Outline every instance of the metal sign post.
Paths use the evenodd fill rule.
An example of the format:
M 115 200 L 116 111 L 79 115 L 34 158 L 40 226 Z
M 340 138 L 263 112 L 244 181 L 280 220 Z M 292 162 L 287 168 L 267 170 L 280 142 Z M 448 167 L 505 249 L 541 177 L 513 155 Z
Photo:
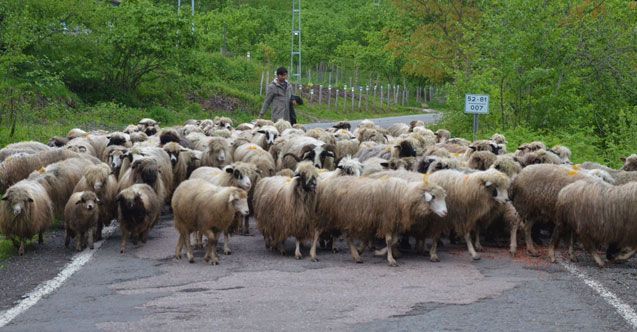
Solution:
M 485 95 L 465 94 L 465 114 L 474 114 L 473 137 L 474 142 L 477 138 L 477 132 L 479 124 L 479 114 L 488 114 L 489 110 L 489 95 Z

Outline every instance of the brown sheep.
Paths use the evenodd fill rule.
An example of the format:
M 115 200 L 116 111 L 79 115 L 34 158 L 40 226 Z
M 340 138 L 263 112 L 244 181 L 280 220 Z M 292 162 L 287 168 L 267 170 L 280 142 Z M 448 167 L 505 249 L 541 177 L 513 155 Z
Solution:
M 119 184 L 118 193 L 133 185 L 144 183 L 153 188 L 160 200 L 165 201 L 169 200 L 167 194 L 166 185 L 161 176 L 160 172 L 169 172 L 172 174 L 171 170 L 162 171 L 157 161 L 151 158 L 146 157 L 137 160 L 132 163 L 131 167 L 120 181 Z
M 20 256 L 24 255 L 24 241 L 30 239 L 36 234 L 38 234 L 38 242 L 42 244 L 43 240 L 42 234 L 53 222 L 54 218 L 53 203 L 42 186 L 37 182 L 30 180 L 22 180 L 9 188 L 0 202 L 0 233 L 6 237 L 13 240 L 15 245 L 19 242 L 19 248 L 18 253 Z
M 435 132 L 436 139 L 436 143 L 446 143 L 447 140 L 451 138 L 451 134 L 448 130 L 444 129 L 440 129 Z
M 180 152 L 177 163 L 173 168 L 175 188 L 182 182 L 189 178 L 193 171 L 200 166 L 201 151 L 186 149 Z
M 430 183 L 418 182 L 411 183 L 399 178 L 381 177 L 377 179 L 353 177 L 338 177 L 320 184 L 317 212 L 319 221 L 317 233 L 322 230 L 338 230 L 347 235 L 347 241 L 353 258 L 357 263 L 361 263 L 359 254 L 353 243 L 353 239 L 360 239 L 364 241 L 375 237 L 384 238 L 388 249 L 392 247 L 399 234 L 405 232 L 411 228 L 413 224 L 433 212 L 444 216 L 447 212 L 444 197 L 444 192 L 440 187 Z M 396 266 L 396 262 L 393 257 L 392 250 L 387 250 L 387 261 L 392 266 Z M 313 249 L 317 244 L 313 243 Z
M 102 205 L 99 210 L 99 217 L 96 228 L 96 239 L 101 241 L 103 227 L 110 225 L 110 223 L 116 216 L 116 209 L 115 198 L 118 188 L 118 183 L 107 164 L 102 163 L 87 168 L 83 176 L 73 189 L 73 193 L 90 191 L 95 193 L 99 199 Z
M 479 151 L 473 153 L 469 159 L 467 166 L 473 169 L 480 170 L 487 170 L 496 160 L 498 156 L 488 151 Z
M 172 205 L 175 217 L 174 226 L 179 234 L 179 238 L 176 249 L 176 258 L 180 259 L 183 246 L 185 245 L 189 262 L 193 263 L 194 259 L 190 242 L 190 233 L 199 232 L 205 234 L 208 238 L 208 247 L 204 258 L 206 262 L 211 260 L 212 265 L 219 264 L 219 259 L 216 253 L 216 247 L 221 232 L 225 233 L 224 254 L 229 255 L 231 252 L 228 246 L 228 232 L 235 222 L 235 215 L 238 213 L 244 216 L 249 214 L 247 199 L 247 194 L 244 190 L 234 187 L 222 187 L 195 180 L 186 180 L 176 189 Z
M 127 148 L 128 148 L 132 147 L 133 141 L 132 143 L 130 137 L 128 134 L 121 132 L 113 132 L 106 136 L 108 140 L 107 147 L 114 146 L 121 146 Z
M 6 149 L 0 149 L 0 162 L 1 162 L 10 157 L 13 158 L 25 155 L 29 155 L 37 153 L 35 151 L 26 149 L 10 149 L 4 148 Z
M 411 127 L 406 124 L 402 123 L 395 123 L 386 128 L 393 137 L 397 137 L 403 134 L 407 134 L 410 132 L 410 128 Z
M 553 222 L 556 215 L 556 204 L 559 192 L 566 186 L 576 181 L 588 178 L 588 176 L 576 169 L 566 166 L 547 164 L 540 164 L 538 165 L 532 165 L 524 168 L 512 183 L 511 194 L 513 204 L 525 226 L 525 238 L 528 253 L 533 256 L 539 256 L 538 252 L 535 250 L 531 236 L 532 227 L 537 223 L 542 223 Z
M 315 223 L 315 211 L 316 207 L 318 172 L 311 162 L 300 162 L 296 170 L 295 177 L 291 178 L 278 176 L 261 179 L 255 188 L 254 199 L 254 213 L 258 228 L 266 242 L 266 248 L 274 248 L 278 246 L 281 254 L 285 254 L 285 240 L 289 237 L 296 237 L 296 243 L 295 258 L 301 260 L 300 242 L 311 239 L 313 235 L 316 243 L 318 235 L 312 227 Z M 311 253 L 312 260 L 316 262 L 316 247 L 314 243 Z
M 558 221 L 552 237 L 549 253 L 552 262 L 555 262 L 555 248 L 559 239 L 559 231 L 564 226 L 569 226 L 581 240 L 584 247 L 593 257 L 596 263 L 602 268 L 605 264 L 597 252 L 597 248 L 605 244 L 613 244 L 619 248 L 626 247 L 637 248 L 637 182 L 632 182 L 619 186 L 614 186 L 602 181 L 589 179 L 575 182 L 564 187 L 558 194 L 556 208 Z M 576 256 L 571 256 L 571 260 L 576 260 Z M 620 258 L 629 259 L 630 255 Z M 573 252 L 572 243 L 569 252 Z
M 65 239 L 65 247 L 68 247 L 71 239 L 77 235 L 76 251 L 80 251 L 85 247 L 84 238 L 86 233 L 88 236 L 88 248 L 94 249 L 93 235 L 97 230 L 98 221 L 101 202 L 93 191 L 81 191 L 73 194 L 69 199 L 65 207 L 64 214 L 64 227 L 66 232 Z
M 554 153 L 548 151 L 543 149 L 538 150 L 529 152 L 523 155 L 522 157 L 518 158 L 519 163 L 524 167 L 535 164 L 554 164 L 558 165 L 562 163 L 559 156 Z
M 135 184 L 120 192 L 116 197 L 116 201 L 118 204 L 118 219 L 122 236 L 122 240 L 120 248 L 121 254 L 125 253 L 127 238 L 129 238 L 136 246 L 138 239 L 145 243 L 149 233 L 158 220 L 161 213 L 163 203 L 162 199 L 158 196 L 153 188 L 146 184 Z
M 159 137 L 161 146 L 163 146 L 171 142 L 174 142 L 185 148 L 192 148 L 192 144 L 187 139 L 183 137 L 178 133 L 176 129 L 172 128 L 163 128 Z
M 280 119 L 275 123 L 274 127 L 277 129 L 278 133 L 282 133 L 284 130 L 293 128 L 292 127 L 292 125 L 287 121 L 283 119 Z
M 19 181 L 28 177 L 31 172 L 39 169 L 53 163 L 69 158 L 78 157 L 79 155 L 72 151 L 65 149 L 51 149 L 51 150 L 39 152 L 34 154 L 16 156 L 12 157 L 7 157 L 0 165 L 0 194 L 3 194 L 10 186 Z
M 69 142 L 69 139 L 65 137 L 61 137 L 55 136 L 51 138 L 50 138 L 47 144 L 50 147 L 61 147 L 65 145 Z
M 228 141 L 224 138 L 220 137 L 212 137 L 207 144 L 202 156 L 201 161 L 202 166 L 218 167 L 222 167 L 231 163 L 232 161 L 232 155 L 230 154 L 230 150 Z
M 620 158 L 623 163 L 624 161 L 624 165 L 619 169 L 622 171 L 632 172 L 637 171 L 637 154 L 633 154 L 628 157 L 624 158 Z

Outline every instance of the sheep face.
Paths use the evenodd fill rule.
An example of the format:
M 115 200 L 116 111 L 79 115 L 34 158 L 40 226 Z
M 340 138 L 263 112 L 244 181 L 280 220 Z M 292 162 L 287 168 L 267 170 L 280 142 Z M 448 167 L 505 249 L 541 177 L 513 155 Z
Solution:
M 115 170 L 120 168 L 122 164 L 122 162 L 125 156 L 125 152 L 116 150 L 110 154 L 108 162 L 112 170 Z
M 229 197 L 229 203 L 233 205 L 237 212 L 244 216 L 248 216 L 249 214 L 249 208 L 248 204 L 247 199 L 248 196 L 246 192 L 242 190 L 236 190 L 238 191 L 232 193 Z
M 105 166 L 98 165 L 90 167 L 86 172 L 85 175 L 87 182 L 88 186 L 92 187 L 96 192 L 100 191 L 102 189 L 110 174 L 110 170 Z
M 230 166 L 229 166 L 225 168 L 226 173 L 232 174 L 233 178 L 238 182 L 240 188 L 244 189 L 245 190 L 250 190 L 250 189 L 252 185 L 250 178 L 250 177 L 244 174 L 238 169 L 236 169 Z
M 298 177 L 298 183 L 304 191 L 308 192 L 312 192 L 316 191 L 317 185 L 318 172 L 316 170 L 311 164 L 312 163 L 304 162 L 300 163 L 296 170 L 295 177 Z
M 99 200 L 94 192 L 87 191 L 82 193 L 81 197 L 75 204 L 80 206 L 83 209 L 88 211 L 92 211 L 94 209 L 99 205 L 101 205 L 101 201 Z
M 135 172 L 139 172 L 142 182 L 153 186 L 158 178 L 158 173 L 160 173 L 160 167 L 154 159 L 145 158 L 134 161 L 131 167 Z
M 268 147 L 273 145 L 275 140 L 278 136 L 275 132 L 268 131 L 264 130 L 258 130 L 257 132 L 264 135 L 266 144 Z
M 339 164 L 337 168 L 341 169 L 341 170 L 344 175 L 353 176 L 360 176 L 362 171 L 362 165 L 357 159 L 345 158 Z
M 430 208 L 432 212 L 441 217 L 445 217 L 447 214 L 447 209 L 444 192 L 439 192 L 434 191 L 430 192 L 425 192 L 423 199 L 429 203 Z
M 117 133 L 115 133 L 107 137 L 109 140 L 107 146 L 116 145 L 125 145 L 127 140 L 125 136 L 121 134 Z
M 121 210 L 122 214 L 134 217 L 137 216 L 143 216 L 145 213 L 144 204 L 140 193 L 132 190 L 125 190 L 116 196 L 116 200 L 118 203 Z
M 506 187 L 496 185 L 490 181 L 488 181 L 483 184 L 486 189 L 491 195 L 495 201 L 501 204 L 505 204 L 505 203 L 509 202 L 508 192 Z
M 634 154 L 626 158 L 620 158 L 620 160 L 625 163 L 624 164 L 620 169 L 620 170 L 625 171 L 637 171 L 637 155 L 635 154 Z
M 399 158 L 410 157 L 416 157 L 416 151 L 409 141 L 401 141 L 399 145 L 393 147 L 399 151 Z
M 13 215 L 17 217 L 27 210 L 28 206 L 27 205 L 34 202 L 33 198 L 29 196 L 28 192 L 21 190 L 12 190 L 15 188 L 10 188 L 6 193 L 2 200 L 12 211 Z

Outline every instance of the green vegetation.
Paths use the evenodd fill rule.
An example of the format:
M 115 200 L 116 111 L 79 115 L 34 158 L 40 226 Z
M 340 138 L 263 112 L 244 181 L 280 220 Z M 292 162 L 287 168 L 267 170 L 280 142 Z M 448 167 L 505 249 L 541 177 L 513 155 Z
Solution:
M 534 139 L 567 145 L 573 150 L 575 160 L 593 160 L 617 166 L 619 157 L 634 153 L 637 142 L 637 45 L 636 40 L 637 6 L 633 0 L 562 0 L 549 2 L 466 0 L 402 0 L 380 1 L 362 0 L 342 1 L 314 0 L 303 2 L 303 84 L 326 84 L 331 71 L 333 87 L 342 89 L 352 76 L 354 85 L 383 84 L 415 86 L 437 85 L 445 95 L 446 104 L 429 103 L 430 108 L 446 110 L 442 125 L 458 136 L 471 137 L 472 116 L 462 114 L 465 93 L 485 93 L 491 95 L 491 114 L 481 117 L 480 138 L 497 131 L 506 134 L 511 145 Z M 140 117 L 151 117 L 169 126 L 191 118 L 209 118 L 219 115 L 231 116 L 238 122 L 252 120 L 264 100 L 259 94 L 262 73 L 289 63 L 291 3 L 274 0 L 220 0 L 198 1 L 194 19 L 190 15 L 190 4 L 185 0 L 179 16 L 174 0 L 128 0 L 115 7 L 107 1 L 42 0 L 0 1 L 0 144 L 27 139 L 45 140 L 52 135 L 60 135 L 72 127 L 115 129 L 137 121 Z M 336 111 L 307 104 L 298 108 L 301 122 L 316 118 L 336 120 L 416 113 L 415 92 L 411 89 L 411 104 L 386 110 L 342 111 L 342 98 Z M 306 71 L 319 68 L 322 74 L 310 81 Z M 340 83 L 335 84 L 337 69 Z

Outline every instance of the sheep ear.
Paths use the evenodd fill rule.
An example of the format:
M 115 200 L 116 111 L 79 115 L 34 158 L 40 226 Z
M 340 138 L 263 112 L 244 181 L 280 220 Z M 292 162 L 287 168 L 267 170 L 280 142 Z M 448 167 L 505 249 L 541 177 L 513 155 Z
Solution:
M 342 165 L 338 165 L 337 168 L 339 169 L 343 169 L 343 166 Z
M 380 165 L 385 168 L 389 167 L 389 163 L 387 162 L 381 162 Z
M 234 170 L 232 167 L 228 167 L 224 170 L 228 173 L 231 174 L 233 174 Z
M 31 203 L 35 202 L 34 201 L 33 198 L 29 197 L 27 201 Z
M 236 198 L 234 193 L 230 195 L 229 196 L 228 203 L 232 203 Z
M 263 130 L 258 130 L 257 133 L 266 134 L 267 132 Z
M 425 193 L 424 197 L 426 202 L 430 202 L 433 198 L 433 197 L 430 193 L 426 192 Z
M 486 187 L 490 187 L 492 184 L 492 182 L 491 181 L 487 181 L 485 184 Z
M 78 205 L 82 203 L 83 202 L 81 199 L 79 200 L 74 204 Z
M 626 158 L 624 157 L 620 157 L 620 160 L 625 163 L 626 162 Z
M 7 201 L 8 199 L 8 197 L 6 196 L 2 198 L 3 201 Z
M 103 205 L 103 202 L 99 199 L 96 200 L 96 201 L 98 205 Z

